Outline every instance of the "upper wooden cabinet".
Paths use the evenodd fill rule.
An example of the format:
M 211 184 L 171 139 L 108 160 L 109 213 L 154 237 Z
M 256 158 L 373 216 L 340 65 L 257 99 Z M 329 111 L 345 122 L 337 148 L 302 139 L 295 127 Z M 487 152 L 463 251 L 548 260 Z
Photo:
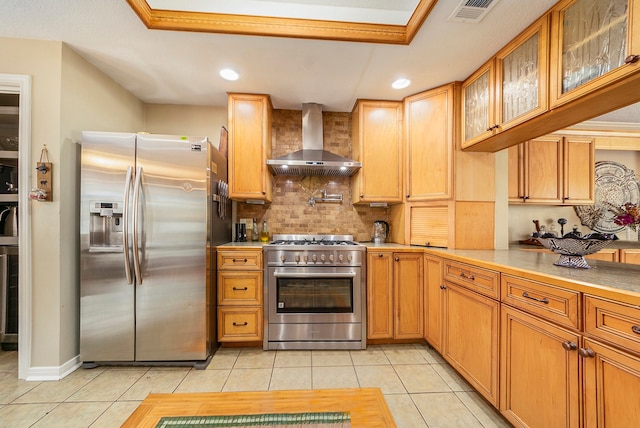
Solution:
M 454 195 L 454 190 L 453 186 L 455 137 L 454 133 L 456 93 L 460 85 L 453 83 L 408 97 L 404 99 L 406 147 L 406 201 L 410 202 L 452 199 Z
M 631 73 L 636 72 L 640 67 L 640 0 L 565 0 L 559 2 L 552 10 L 550 89 L 552 107 L 560 105 L 608 85 Z
M 595 196 L 595 147 L 593 138 L 556 135 L 550 135 L 526 142 L 509 148 L 509 179 L 508 188 L 509 202 L 513 204 L 517 203 L 566 205 L 589 204 L 593 203 Z
M 403 175 L 402 118 L 402 102 L 358 100 L 352 112 L 352 150 L 354 160 L 362 162 L 362 168 L 351 178 L 352 188 L 352 204 L 381 202 L 394 203 L 400 203 L 403 199 L 403 186 L 402 179 Z
M 548 110 L 548 94 L 549 18 L 545 14 L 498 53 L 463 83 L 463 111 L 462 148 L 467 147 L 490 136 L 519 124 Z
M 265 202 L 272 202 L 272 178 L 265 161 L 271 157 L 271 140 L 272 106 L 270 97 L 266 95 L 229 93 L 228 98 L 228 139 L 229 197 L 234 200 L 243 201 L 251 200 Z

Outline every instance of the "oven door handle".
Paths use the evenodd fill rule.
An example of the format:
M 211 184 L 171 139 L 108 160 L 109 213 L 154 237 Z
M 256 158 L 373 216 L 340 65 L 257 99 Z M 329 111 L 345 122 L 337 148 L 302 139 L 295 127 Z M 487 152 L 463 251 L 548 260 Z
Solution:
M 356 278 L 356 272 L 334 273 L 333 272 L 327 273 L 291 273 L 287 272 L 275 271 L 273 275 L 277 278 Z

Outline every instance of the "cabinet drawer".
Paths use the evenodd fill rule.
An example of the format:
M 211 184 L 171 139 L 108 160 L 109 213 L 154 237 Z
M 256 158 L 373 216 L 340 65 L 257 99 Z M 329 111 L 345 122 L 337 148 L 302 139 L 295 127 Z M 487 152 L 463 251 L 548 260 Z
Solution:
M 263 324 L 261 307 L 235 307 L 231 308 L 218 308 L 218 338 L 220 342 L 232 342 L 255 341 L 262 340 L 263 336 L 262 329 Z
M 499 299 L 500 295 L 499 282 L 499 273 L 497 272 L 465 264 L 446 260 L 445 265 L 444 279 L 470 289 L 477 292 L 495 299 Z
M 262 251 L 219 251 L 217 257 L 218 270 L 262 270 Z
M 512 306 L 565 326 L 580 330 L 580 292 L 552 286 L 546 284 L 502 274 L 501 283 L 501 301 Z
M 218 273 L 218 288 L 217 296 L 219 305 L 239 305 L 243 306 L 258 305 L 262 305 L 263 301 L 262 296 L 262 271 L 256 271 L 238 272 L 234 271 L 222 271 Z
M 585 295 L 585 324 L 584 329 L 585 333 L 594 337 L 599 338 L 614 345 L 625 348 L 637 354 L 640 354 L 640 307 L 607 300 L 597 297 Z

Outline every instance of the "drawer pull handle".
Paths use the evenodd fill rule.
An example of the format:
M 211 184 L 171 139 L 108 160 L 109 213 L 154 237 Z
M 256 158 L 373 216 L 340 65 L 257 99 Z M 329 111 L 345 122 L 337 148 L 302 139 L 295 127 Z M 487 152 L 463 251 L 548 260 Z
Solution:
M 576 350 L 578 347 L 576 343 L 569 341 L 564 341 L 563 343 L 562 341 L 562 346 L 565 350 L 570 351 Z
M 234 259 L 236 258 L 232 259 L 233 263 L 247 263 L 248 260 L 246 258 L 242 259 Z
M 531 296 L 526 291 L 522 293 L 523 298 L 524 297 L 544 304 L 549 304 L 549 300 L 546 297 L 541 299 Z
M 473 281 L 475 280 L 475 279 L 474 275 L 467 276 L 464 272 L 461 272 L 460 275 L 462 278 L 469 279 Z
M 595 357 L 595 353 L 592 349 L 584 348 L 579 348 L 578 351 L 579 355 L 584 358 L 593 358 Z
M 632 332 L 638 334 L 640 334 L 640 326 L 635 326 L 635 325 L 631 327 Z
M 237 287 L 233 287 L 233 290 L 236 291 L 247 291 L 248 289 L 248 287 L 242 287 L 244 288 Z
M 240 323 L 233 322 L 233 326 L 247 326 L 248 324 L 248 322 Z

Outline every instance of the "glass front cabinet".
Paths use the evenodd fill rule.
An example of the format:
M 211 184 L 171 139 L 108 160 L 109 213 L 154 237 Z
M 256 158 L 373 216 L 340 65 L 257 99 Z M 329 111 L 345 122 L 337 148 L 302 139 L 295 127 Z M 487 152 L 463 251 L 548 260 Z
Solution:
M 558 3 L 552 11 L 552 40 L 550 78 L 551 108 L 573 100 L 590 92 L 615 82 L 630 73 L 636 72 L 640 66 L 640 0 L 566 0 Z
M 494 56 L 495 57 L 466 80 L 463 85 L 463 100 L 464 118 L 462 148 L 467 147 L 492 135 L 521 123 L 548 110 L 548 96 L 549 16 L 544 15 Z

